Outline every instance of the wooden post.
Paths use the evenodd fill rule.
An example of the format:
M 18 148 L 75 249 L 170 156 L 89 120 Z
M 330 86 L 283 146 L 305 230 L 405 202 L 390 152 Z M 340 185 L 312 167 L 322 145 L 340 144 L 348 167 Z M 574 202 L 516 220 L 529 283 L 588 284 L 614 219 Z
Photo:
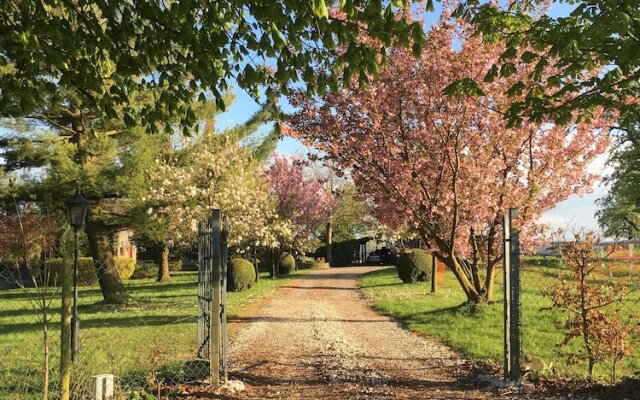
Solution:
M 431 288 L 431 293 L 436 293 L 437 291 L 437 259 L 433 253 L 432 254 L 432 267 Z

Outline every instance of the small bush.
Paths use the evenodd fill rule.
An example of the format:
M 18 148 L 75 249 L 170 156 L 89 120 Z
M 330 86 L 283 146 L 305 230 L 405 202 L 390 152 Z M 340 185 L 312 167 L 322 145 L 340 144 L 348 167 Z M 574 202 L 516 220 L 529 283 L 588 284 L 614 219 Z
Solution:
M 289 253 L 283 253 L 280 258 L 278 266 L 278 270 L 279 274 L 285 274 L 283 275 L 289 274 L 295 270 L 296 262 L 294 256 Z
M 144 261 L 137 264 L 134 272 L 131 279 L 140 279 L 157 278 L 158 274 L 158 265 L 153 262 L 148 262 Z
M 227 271 L 227 290 L 237 292 L 250 288 L 255 281 L 256 277 L 255 270 L 253 264 L 248 260 L 238 258 L 229 260 Z
M 182 271 L 183 267 L 183 265 L 182 260 L 173 260 L 169 261 L 169 270 L 172 272 Z
M 303 269 L 309 269 L 314 268 L 318 261 L 314 258 L 313 257 L 301 256 L 298 262 L 298 268 Z
M 137 263 L 135 269 L 131 279 L 140 279 L 157 278 L 159 269 L 162 261 L 148 261 L 142 261 Z M 183 270 L 183 264 L 181 260 L 169 260 L 169 268 L 170 272 L 175 272 Z
M 430 254 L 420 249 L 413 249 L 399 254 L 396 266 L 399 278 L 405 283 L 425 282 L 431 278 L 432 266 L 432 258 Z
M 88 257 L 80 257 L 78 260 L 78 285 L 98 285 L 98 279 L 92 258 Z M 116 269 L 121 280 L 127 280 L 132 277 L 133 274 L 136 267 L 135 261 L 132 259 L 121 257 L 114 257 L 114 266 Z M 73 259 L 55 259 L 48 261 L 52 283 L 55 283 L 61 282 L 61 275 L 63 266 L 65 262 L 72 266 L 73 264 Z

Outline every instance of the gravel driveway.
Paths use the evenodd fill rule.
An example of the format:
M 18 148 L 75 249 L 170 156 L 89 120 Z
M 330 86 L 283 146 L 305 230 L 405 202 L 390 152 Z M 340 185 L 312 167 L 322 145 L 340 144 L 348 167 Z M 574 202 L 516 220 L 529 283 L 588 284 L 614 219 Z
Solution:
M 246 389 L 232 397 L 243 399 L 480 399 L 499 397 L 495 393 L 469 375 L 470 366 L 457 354 L 445 346 L 407 331 L 391 320 L 372 311 L 357 289 L 357 280 L 362 274 L 377 269 L 373 267 L 353 267 L 315 271 L 292 281 L 275 292 L 256 313 L 254 317 L 235 322 L 244 325 L 234 337 L 230 345 L 230 377 L 245 383 Z

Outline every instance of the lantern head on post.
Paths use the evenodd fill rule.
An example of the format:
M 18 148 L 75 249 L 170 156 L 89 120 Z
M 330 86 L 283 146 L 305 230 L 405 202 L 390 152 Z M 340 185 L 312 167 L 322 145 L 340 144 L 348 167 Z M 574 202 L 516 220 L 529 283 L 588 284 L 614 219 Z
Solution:
M 69 213 L 70 221 L 71 226 L 75 229 L 81 228 L 84 222 L 88 209 L 90 202 L 80 193 L 79 189 L 76 189 L 76 193 L 65 201 Z

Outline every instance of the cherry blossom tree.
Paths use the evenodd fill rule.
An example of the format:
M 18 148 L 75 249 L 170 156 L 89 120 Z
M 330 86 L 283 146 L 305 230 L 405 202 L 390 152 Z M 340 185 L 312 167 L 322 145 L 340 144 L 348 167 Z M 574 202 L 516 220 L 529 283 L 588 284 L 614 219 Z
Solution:
M 250 149 L 242 147 L 237 141 L 223 135 L 209 134 L 163 161 L 158 160 L 156 164 L 148 173 L 149 192 L 141 199 L 152 222 L 154 238 L 164 244 L 163 258 L 168 257 L 169 247 L 194 244 L 196 238 L 198 221 L 213 209 L 220 209 L 229 217 L 229 246 L 239 250 L 252 245 L 263 247 L 277 247 L 281 240 L 289 239 L 291 235 L 290 223 L 279 218 L 260 165 L 252 156 Z
M 276 155 L 271 165 L 266 171 L 266 177 L 269 184 L 269 191 L 275 201 L 278 214 L 282 219 L 290 221 L 293 230 L 291 240 L 286 244 L 299 253 L 305 253 L 309 250 L 318 228 L 327 221 L 334 202 L 332 194 L 327 190 L 322 181 L 305 173 L 304 161 L 297 159 L 291 159 Z
M 403 225 L 416 230 L 430 249 L 455 274 L 470 303 L 492 301 L 495 271 L 501 260 L 501 225 L 503 213 L 511 207 L 519 207 L 525 233 L 543 213 L 571 195 L 589 192 L 596 177 L 585 170 L 591 161 L 606 150 L 608 143 L 607 128 L 609 121 L 599 109 L 584 110 L 588 116 L 564 127 L 546 120 L 524 121 L 518 127 L 510 127 L 504 117 L 504 113 L 518 94 L 516 89 L 505 95 L 505 89 L 517 78 L 530 75 L 522 72 L 529 67 L 525 62 L 501 74 L 491 69 L 504 49 L 498 44 L 487 44 L 474 37 L 472 27 L 445 18 L 430 31 L 426 48 L 418 59 L 402 48 L 390 51 L 388 67 L 365 88 L 355 86 L 314 99 L 305 99 L 300 92 L 290 99 L 298 109 L 283 126 L 283 131 L 314 146 L 343 168 L 348 169 L 360 191 L 375 198 L 377 218 L 391 226 Z M 454 80 L 464 83 L 467 76 L 481 82 L 486 75 L 494 75 L 477 89 L 450 96 L 442 93 Z

